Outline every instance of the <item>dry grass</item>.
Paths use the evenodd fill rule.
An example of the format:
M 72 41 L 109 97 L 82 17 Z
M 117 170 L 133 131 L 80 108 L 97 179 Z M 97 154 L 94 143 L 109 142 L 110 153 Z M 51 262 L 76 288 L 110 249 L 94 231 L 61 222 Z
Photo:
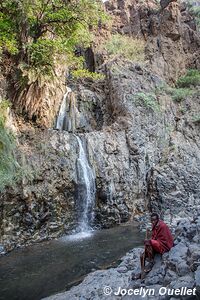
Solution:
M 144 61 L 145 55 L 145 42 L 141 39 L 139 39 L 123 35 L 117 34 L 112 36 L 105 46 L 107 50 L 109 55 L 112 57 L 118 55 L 135 62 L 140 62 Z

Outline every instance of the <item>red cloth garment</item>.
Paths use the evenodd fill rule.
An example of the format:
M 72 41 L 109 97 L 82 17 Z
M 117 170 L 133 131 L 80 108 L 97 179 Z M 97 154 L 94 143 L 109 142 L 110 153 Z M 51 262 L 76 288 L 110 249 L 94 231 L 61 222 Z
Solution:
M 173 238 L 169 228 L 162 220 L 159 220 L 157 224 L 153 227 L 152 231 L 151 244 L 155 251 L 160 253 L 162 254 L 165 252 L 169 251 L 173 246 Z
M 151 240 L 151 245 L 154 251 L 162 254 L 164 253 L 164 249 L 159 241 L 155 240 Z

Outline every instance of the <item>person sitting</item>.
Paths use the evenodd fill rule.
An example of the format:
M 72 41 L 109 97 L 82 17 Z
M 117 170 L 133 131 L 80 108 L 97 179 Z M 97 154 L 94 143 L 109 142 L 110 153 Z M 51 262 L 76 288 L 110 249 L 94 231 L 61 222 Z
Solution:
M 140 275 L 140 277 L 144 276 L 144 273 L 148 273 L 152 268 L 154 264 L 154 257 L 156 253 L 162 254 L 169 251 L 173 246 L 174 242 L 173 237 L 169 228 L 161 219 L 160 221 L 159 215 L 156 213 L 152 213 L 151 216 L 152 230 L 151 239 L 149 240 L 147 239 L 144 241 L 145 249 L 144 253 L 142 254 L 140 258 L 141 262 L 141 268 L 142 272 Z M 145 268 L 145 263 L 146 259 L 149 263 Z M 137 278 L 132 278 L 135 279 Z

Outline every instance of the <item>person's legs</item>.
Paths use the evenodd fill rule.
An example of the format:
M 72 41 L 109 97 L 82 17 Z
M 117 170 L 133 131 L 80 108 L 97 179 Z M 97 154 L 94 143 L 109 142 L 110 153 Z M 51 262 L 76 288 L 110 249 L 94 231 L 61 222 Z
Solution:
M 154 251 L 152 246 L 150 245 L 146 245 L 145 247 L 145 251 L 140 255 L 141 271 L 141 273 L 139 274 L 134 274 L 132 275 L 132 279 L 135 280 L 141 278 L 139 279 L 144 279 L 146 274 L 147 273 L 152 269 L 154 262 Z M 145 262 L 147 259 L 148 263 L 145 267 Z
M 147 273 L 152 269 L 154 262 L 154 251 L 152 246 L 150 245 L 146 245 L 145 248 L 145 257 L 148 262 L 149 263 L 145 266 L 144 267 L 144 272 Z
M 150 261 L 152 261 L 154 257 L 154 251 L 152 246 L 151 245 L 147 245 L 146 247 L 145 245 L 145 257 Z
M 163 254 L 164 250 L 162 246 L 158 240 L 153 240 L 153 238 L 150 242 L 152 247 L 154 251 L 158 253 Z

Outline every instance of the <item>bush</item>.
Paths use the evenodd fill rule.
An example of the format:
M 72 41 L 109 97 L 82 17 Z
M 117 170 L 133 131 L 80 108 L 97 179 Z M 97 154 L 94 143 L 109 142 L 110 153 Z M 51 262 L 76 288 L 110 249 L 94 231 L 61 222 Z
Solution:
M 11 185 L 13 184 L 16 173 L 16 169 L 17 163 L 14 157 L 13 152 L 15 148 L 15 140 L 13 135 L 5 128 L 5 124 L 7 116 L 7 109 L 9 106 L 9 102 L 5 100 L 3 100 L 0 104 L 0 191 L 2 191 L 6 185 Z
M 14 155 L 14 151 L 16 146 L 14 137 L 7 129 L 2 126 L 0 126 L 0 191 L 2 191 L 6 186 L 14 184 L 17 178 L 18 170 L 20 169 Z
M 0 127 L 3 127 L 5 125 L 7 114 L 7 109 L 10 105 L 9 101 L 5 100 L 4 100 L 0 102 Z
M 91 72 L 85 69 L 78 69 L 80 70 L 76 70 L 72 71 L 72 76 L 76 79 L 82 78 L 86 78 L 94 80 L 100 80 L 105 78 L 105 75 L 93 72 Z
M 196 23 L 198 28 L 200 28 L 200 8 L 199 6 L 195 6 L 193 5 L 193 1 L 190 0 L 188 3 L 190 13 L 194 16 Z
M 179 78 L 177 82 L 177 86 L 182 88 L 186 88 L 192 86 L 190 85 L 196 86 L 200 85 L 200 71 L 198 70 L 189 70 L 185 76 Z
M 19 164 L 16 157 L 16 142 L 15 137 L 5 126 L 5 124 L 7 116 L 7 109 L 10 105 L 8 101 L 4 100 L 5 101 L 0 102 L 0 193 L 4 190 L 6 186 L 14 186 L 18 181 L 24 177 L 24 170 L 26 175 L 31 172 L 28 171 L 24 166 L 22 168 Z
M 150 93 L 144 93 L 140 92 L 135 95 L 136 102 L 142 102 L 146 107 L 151 109 L 155 112 L 156 112 L 160 111 L 160 109 L 159 105 L 156 100 L 156 96 L 154 94 Z
M 106 45 L 106 49 L 111 56 L 120 55 L 127 59 L 134 61 L 144 61 L 144 50 L 145 44 L 143 40 L 130 37 L 123 35 L 123 36 L 119 34 L 114 34 L 110 40 Z
M 186 98 L 188 96 L 190 96 L 194 94 L 194 91 L 190 89 L 186 88 L 171 88 L 167 90 L 167 94 L 168 93 L 172 96 L 172 100 L 174 100 L 176 102 L 180 102 Z
M 200 124 L 200 115 L 194 115 L 192 119 L 192 122 L 198 124 Z

